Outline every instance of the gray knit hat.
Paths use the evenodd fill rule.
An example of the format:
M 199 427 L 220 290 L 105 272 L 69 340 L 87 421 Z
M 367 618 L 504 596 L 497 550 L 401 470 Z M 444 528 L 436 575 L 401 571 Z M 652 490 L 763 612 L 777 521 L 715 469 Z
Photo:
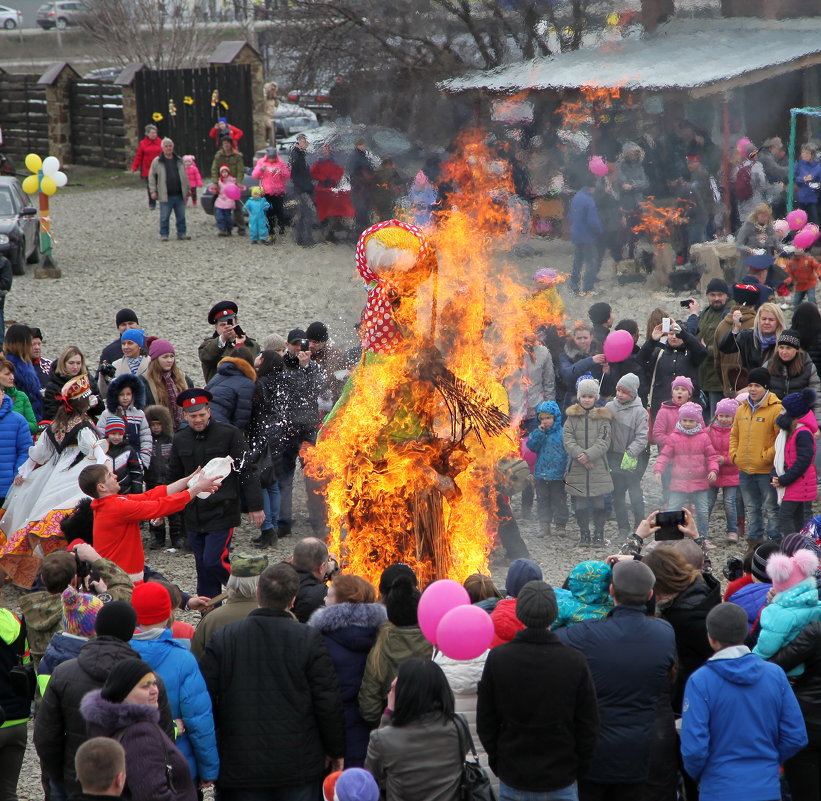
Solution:
M 522 588 L 517 597 L 516 604 L 516 616 L 527 628 L 539 628 L 546 629 L 555 621 L 558 615 L 558 609 L 557 602 L 553 588 L 544 581 L 530 581 Z
M 640 381 L 638 377 L 633 373 L 627 373 L 618 380 L 617 387 L 627 390 L 630 394 L 632 399 L 635 399 L 638 393 Z
M 577 383 L 576 394 L 578 398 L 584 395 L 592 395 L 598 399 L 600 395 L 600 386 L 598 381 L 593 378 L 583 378 Z
M 714 607 L 707 616 L 706 623 L 708 636 L 724 645 L 734 645 L 743 644 L 749 629 L 749 625 L 746 611 L 741 607 L 731 602 L 724 602 Z

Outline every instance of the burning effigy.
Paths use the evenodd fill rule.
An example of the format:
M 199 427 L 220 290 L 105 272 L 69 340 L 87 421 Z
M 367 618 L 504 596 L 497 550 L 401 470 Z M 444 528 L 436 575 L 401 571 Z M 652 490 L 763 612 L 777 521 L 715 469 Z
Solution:
M 533 331 L 532 310 L 523 303 L 528 292 L 500 262 L 497 250 L 509 223 L 505 197 L 512 189 L 508 163 L 498 160 L 478 136 L 464 138 L 455 157 L 444 166 L 443 175 L 451 191 L 430 236 L 412 224 L 393 219 L 373 226 L 361 234 L 356 251 L 357 267 L 369 294 L 359 327 L 364 352 L 335 408 L 325 421 L 316 446 L 306 453 L 306 470 L 324 485 L 332 550 L 338 552 L 349 571 L 375 581 L 386 565 L 398 561 L 411 565 L 422 582 L 442 578 L 462 580 L 471 573 L 485 570 L 497 527 L 498 462 L 518 453 L 518 438 L 507 417 L 507 397 L 500 380 L 514 370 L 526 335 Z M 545 307 L 543 324 L 560 324 L 561 312 Z

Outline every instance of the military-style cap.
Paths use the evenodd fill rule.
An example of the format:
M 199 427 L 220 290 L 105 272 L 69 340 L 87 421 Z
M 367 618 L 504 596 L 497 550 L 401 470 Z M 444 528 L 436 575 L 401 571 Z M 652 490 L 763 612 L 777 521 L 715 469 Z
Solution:
M 231 555 L 231 574 L 236 577 L 240 578 L 245 577 L 258 577 L 268 565 L 268 559 L 267 555 L 261 554 L 254 554 L 239 553 Z
M 213 325 L 217 322 L 226 318 L 235 317 L 238 313 L 238 307 L 236 303 L 232 301 L 221 301 L 214 305 L 209 312 L 208 317 L 209 324 Z
M 193 388 L 186 390 L 178 395 L 176 399 L 176 404 L 186 411 L 196 411 L 209 403 L 212 399 L 212 394 L 205 389 Z

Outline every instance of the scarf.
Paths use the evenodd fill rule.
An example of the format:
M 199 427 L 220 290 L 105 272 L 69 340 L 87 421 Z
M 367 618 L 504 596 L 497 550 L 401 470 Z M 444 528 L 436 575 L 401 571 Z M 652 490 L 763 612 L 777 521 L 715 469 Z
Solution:
M 142 360 L 142 355 L 135 358 L 131 358 L 127 357 L 126 358 L 131 374 L 136 375 L 139 367 Z
M 785 471 L 786 467 L 785 463 L 786 447 L 788 436 L 788 431 L 781 429 L 776 437 L 775 446 L 774 467 L 776 475 L 782 475 Z M 786 491 L 786 487 L 779 486 L 776 489 L 779 505 L 783 500 Z
M 175 431 L 177 430 L 183 421 L 183 411 L 176 403 L 176 399 L 180 391 L 173 379 L 172 371 L 163 371 L 162 376 L 165 386 L 167 398 L 167 406 L 171 412 Z
M 760 351 L 774 346 L 776 342 L 777 336 L 775 333 L 769 336 L 765 337 L 760 334 L 758 330 L 754 330 L 754 335 Z
M 676 423 L 676 430 L 686 435 L 691 436 L 695 435 L 699 433 L 703 430 L 703 425 L 701 424 L 694 428 L 689 430 L 684 429 L 680 421 Z

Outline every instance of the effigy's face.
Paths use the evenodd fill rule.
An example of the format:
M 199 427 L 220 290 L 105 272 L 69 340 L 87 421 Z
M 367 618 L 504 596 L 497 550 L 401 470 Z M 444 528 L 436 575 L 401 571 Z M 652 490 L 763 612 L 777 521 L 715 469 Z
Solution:
M 413 294 L 429 276 L 431 269 L 430 260 L 420 257 L 422 249 L 419 239 L 408 231 L 398 227 L 388 227 L 375 232 L 369 237 L 365 246 L 365 255 L 368 267 L 380 282 L 394 287 L 400 295 Z

